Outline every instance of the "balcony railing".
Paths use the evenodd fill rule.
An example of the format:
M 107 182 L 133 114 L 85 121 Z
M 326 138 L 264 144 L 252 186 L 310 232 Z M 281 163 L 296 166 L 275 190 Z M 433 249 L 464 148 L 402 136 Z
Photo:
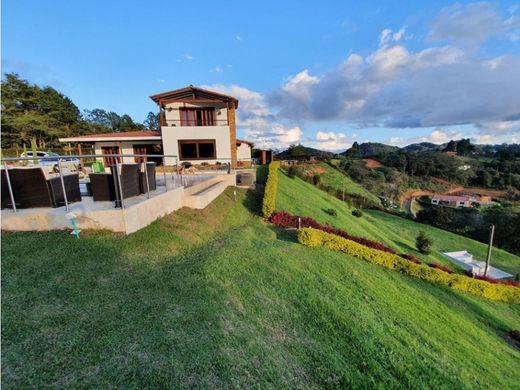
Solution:
M 180 127 L 193 126 L 197 127 L 202 126 L 228 126 L 228 119 L 220 120 L 173 120 L 161 119 L 161 126 L 176 127 Z

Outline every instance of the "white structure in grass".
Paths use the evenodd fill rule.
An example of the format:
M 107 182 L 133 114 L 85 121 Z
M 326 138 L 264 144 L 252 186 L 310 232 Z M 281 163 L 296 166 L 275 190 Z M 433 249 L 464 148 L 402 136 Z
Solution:
M 467 270 L 472 272 L 474 275 L 478 275 L 480 276 L 484 275 L 485 269 L 485 261 L 481 261 L 475 260 L 469 252 L 465 251 L 457 251 L 455 252 L 451 252 L 443 253 L 444 256 L 457 263 Z M 490 266 L 488 272 L 488 276 L 495 279 L 501 279 L 510 277 L 514 276 L 494 267 Z

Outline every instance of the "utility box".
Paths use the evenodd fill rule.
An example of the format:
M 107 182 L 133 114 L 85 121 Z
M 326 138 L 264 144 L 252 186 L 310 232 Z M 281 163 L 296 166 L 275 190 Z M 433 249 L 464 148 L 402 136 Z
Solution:
M 238 186 L 242 186 L 249 187 L 253 185 L 253 174 L 249 173 L 240 173 L 238 174 L 237 175 L 237 184 Z

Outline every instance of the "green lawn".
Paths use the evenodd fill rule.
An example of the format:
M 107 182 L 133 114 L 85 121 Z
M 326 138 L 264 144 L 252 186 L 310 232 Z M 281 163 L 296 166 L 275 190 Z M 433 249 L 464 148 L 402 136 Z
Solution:
M 344 187 L 346 195 L 360 195 L 371 200 L 377 204 L 381 204 L 379 198 L 370 192 L 361 185 L 355 182 L 347 175 L 325 163 L 321 162 L 314 164 L 308 166 L 316 168 L 321 168 L 324 172 L 320 175 L 321 183 L 341 191 Z
M 64 232 L 2 234 L 2 384 L 4 388 L 194 388 L 254 387 L 263 388 L 375 387 L 382 388 L 518 388 L 520 352 L 503 340 L 504 333 L 520 324 L 520 307 L 493 302 L 448 290 L 326 249 L 311 249 L 295 243 L 295 233 L 276 229 L 257 217 L 258 197 L 239 189 L 236 203 L 231 188 L 204 210 L 181 210 L 128 237 L 102 232 L 85 232 L 79 241 Z M 285 203 L 289 185 L 297 185 L 282 176 L 280 202 Z M 312 186 L 305 188 L 314 201 L 322 196 Z M 367 217 L 384 221 L 384 214 L 372 213 Z M 294 203 L 301 194 L 294 193 Z
M 452 262 L 444 257 L 441 252 L 467 250 L 479 259 L 485 259 L 487 251 L 487 245 L 446 231 L 383 212 L 372 210 L 363 210 L 364 215 L 360 219 L 351 215 L 352 210 L 346 203 L 332 197 L 302 180 L 295 178 L 290 178 L 280 171 L 279 176 L 280 181 L 277 202 L 277 210 L 284 210 L 294 214 L 315 217 L 319 222 L 331 224 L 336 227 L 342 228 L 353 234 L 373 239 L 385 243 L 399 251 L 409 253 L 429 262 L 435 261 L 449 264 L 455 267 Z M 494 247 L 492 254 L 492 265 L 514 274 L 520 271 L 520 257 Z M 423 255 L 415 250 L 415 239 L 420 230 L 424 230 L 433 240 L 433 252 L 428 256 Z M 338 216 L 332 216 L 324 211 L 329 208 L 336 208 Z

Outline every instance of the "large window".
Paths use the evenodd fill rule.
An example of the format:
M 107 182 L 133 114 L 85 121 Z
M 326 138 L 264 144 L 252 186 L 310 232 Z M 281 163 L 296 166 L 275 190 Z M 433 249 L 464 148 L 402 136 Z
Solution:
M 216 159 L 216 153 L 215 140 L 183 140 L 178 142 L 179 146 L 180 160 L 191 160 Z
M 215 126 L 215 108 L 180 108 L 181 126 Z

